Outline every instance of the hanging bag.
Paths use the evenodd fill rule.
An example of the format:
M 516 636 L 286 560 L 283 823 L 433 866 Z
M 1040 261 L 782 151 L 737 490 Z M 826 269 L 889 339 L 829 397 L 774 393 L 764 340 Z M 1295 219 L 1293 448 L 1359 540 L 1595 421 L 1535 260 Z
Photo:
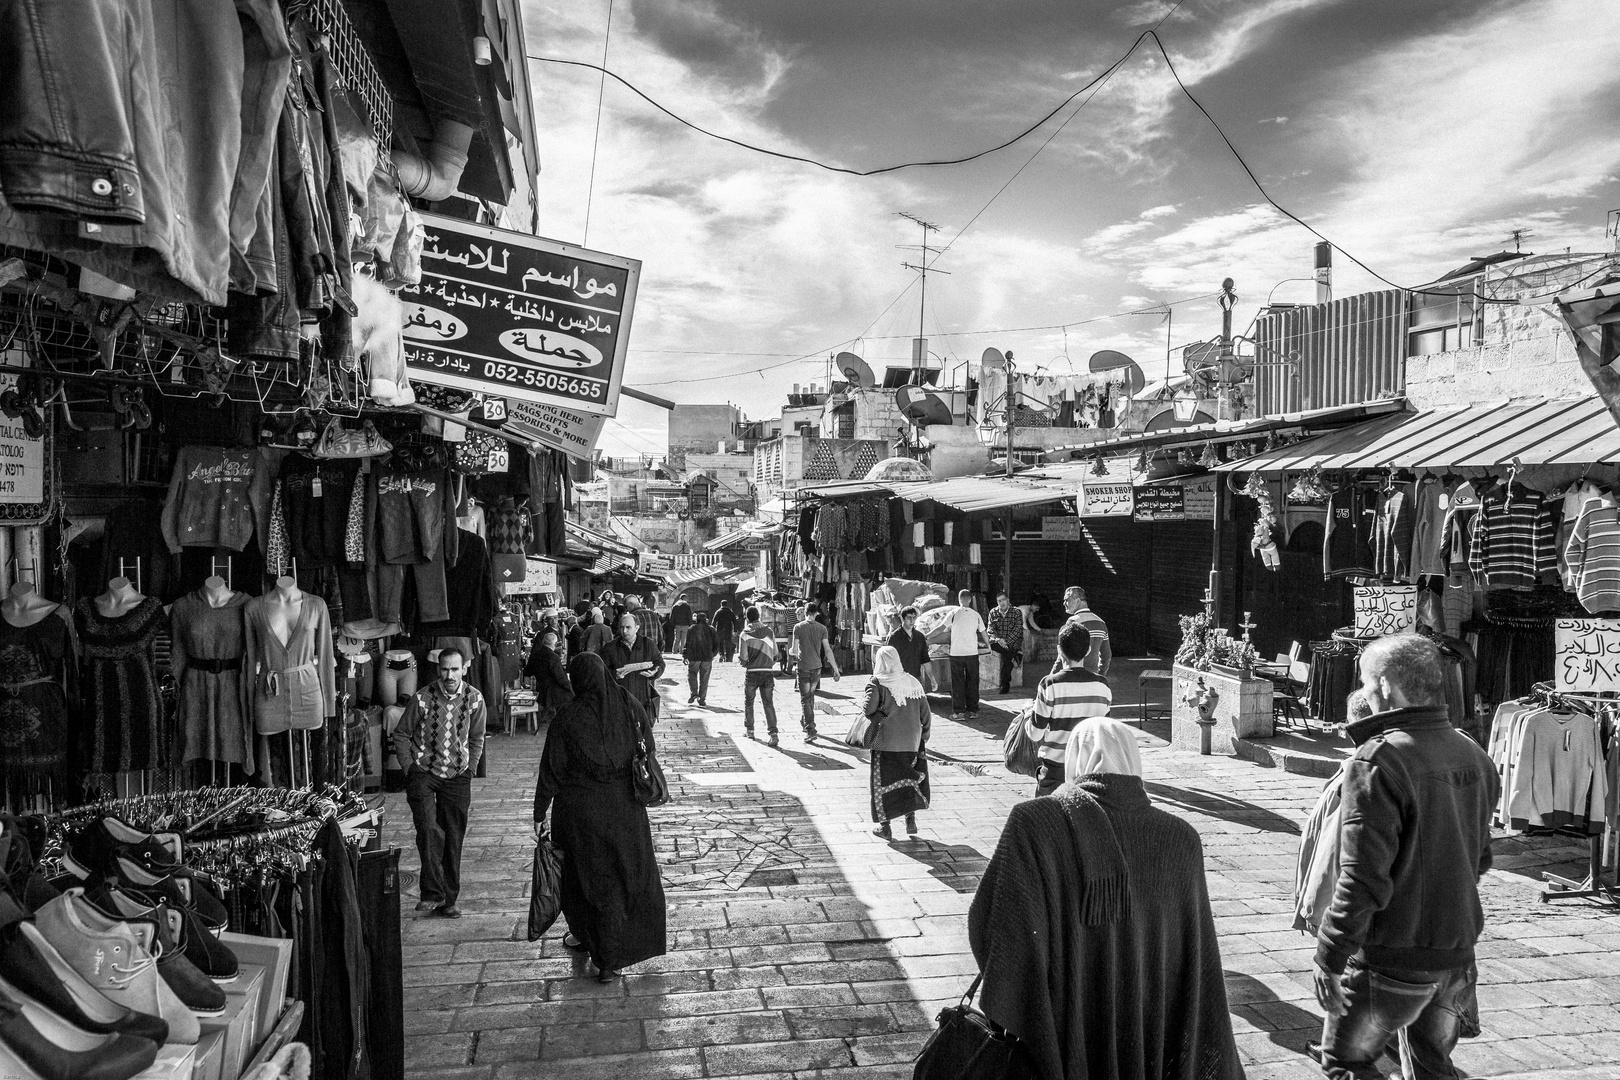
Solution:
M 1033 704 L 1022 710 L 1009 724 L 1004 737 L 1004 763 L 1008 771 L 1021 775 L 1036 776 L 1041 763 L 1038 751 L 1038 744 L 1028 735 L 1027 722 L 1033 714 Z
M 1015 1036 L 1007 1032 L 970 1004 L 983 978 L 982 973 L 975 979 L 957 1005 L 945 1008 L 938 1015 L 938 1027 L 924 1045 L 915 1062 L 912 1080 L 1038 1080 L 1039 1074 L 1031 1054 Z
M 370 421 L 366 421 L 360 429 L 347 429 L 338 418 L 333 417 L 328 422 L 310 452 L 312 456 L 324 459 L 347 459 L 377 457 L 390 453 L 393 449 L 392 444 L 380 434 Z
M 546 836 L 541 836 L 536 845 L 533 867 L 531 895 L 527 935 L 530 942 L 538 940 L 553 924 L 561 912 L 562 872 L 562 854 Z
M 870 750 L 874 744 L 878 729 L 882 721 L 891 715 L 897 703 L 888 689 L 878 684 L 878 694 L 877 711 L 871 715 L 863 711 L 854 718 L 843 740 L 846 745 L 853 748 Z

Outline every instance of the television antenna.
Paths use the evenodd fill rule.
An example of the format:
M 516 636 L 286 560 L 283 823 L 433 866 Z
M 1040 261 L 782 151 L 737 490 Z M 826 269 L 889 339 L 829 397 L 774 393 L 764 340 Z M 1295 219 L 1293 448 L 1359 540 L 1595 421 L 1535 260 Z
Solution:
M 912 366 L 913 370 L 912 381 L 914 385 L 921 385 L 920 371 L 926 367 L 927 355 L 924 327 L 926 304 L 926 282 L 929 271 L 948 276 L 949 272 L 934 269 L 929 262 L 930 251 L 929 233 L 941 231 L 941 227 L 908 212 L 901 211 L 896 214 L 916 224 L 922 229 L 921 259 L 918 264 L 902 263 L 905 268 L 919 272 L 921 276 L 921 291 L 919 309 L 919 331 L 913 345 Z

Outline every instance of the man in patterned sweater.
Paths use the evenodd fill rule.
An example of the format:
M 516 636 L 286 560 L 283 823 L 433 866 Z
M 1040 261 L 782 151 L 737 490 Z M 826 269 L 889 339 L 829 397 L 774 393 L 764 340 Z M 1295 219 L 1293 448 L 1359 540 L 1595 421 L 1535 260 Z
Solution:
M 439 679 L 413 694 L 392 737 L 398 759 L 407 764 L 406 792 L 414 823 L 421 867 L 419 910 L 431 909 L 444 918 L 459 918 L 460 861 L 471 801 L 471 780 L 484 751 L 487 711 L 482 695 L 464 679 L 465 658 L 456 647 L 440 649 L 438 660 Z

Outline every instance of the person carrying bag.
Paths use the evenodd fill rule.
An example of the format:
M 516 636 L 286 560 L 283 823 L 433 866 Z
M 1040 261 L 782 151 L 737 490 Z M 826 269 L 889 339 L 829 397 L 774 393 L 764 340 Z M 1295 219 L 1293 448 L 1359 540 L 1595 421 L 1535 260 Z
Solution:
M 904 671 L 898 651 L 891 646 L 880 646 L 874 654 L 874 673 L 864 693 L 862 715 L 857 718 L 845 743 L 871 749 L 871 793 L 874 834 L 885 839 L 892 839 L 891 820 L 904 816 L 908 835 L 917 833 L 915 811 L 929 807 L 931 799 L 925 746 L 931 725 L 931 711 L 920 681 Z

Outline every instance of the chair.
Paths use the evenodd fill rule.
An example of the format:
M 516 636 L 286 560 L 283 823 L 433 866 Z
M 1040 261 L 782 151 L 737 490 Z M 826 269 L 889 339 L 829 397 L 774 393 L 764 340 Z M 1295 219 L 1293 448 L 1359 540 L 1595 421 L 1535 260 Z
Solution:
M 1299 642 L 1294 642 L 1288 654 L 1278 654 L 1275 662 L 1276 674 L 1274 678 L 1273 705 L 1274 719 L 1293 725 L 1296 719 L 1303 724 L 1307 733 L 1311 731 L 1308 698 L 1308 684 L 1311 670 L 1309 663 L 1298 659 L 1302 648 Z
M 1146 705 L 1146 696 L 1149 685 L 1158 684 L 1173 685 L 1174 671 L 1167 669 L 1145 669 L 1138 675 L 1139 701 L 1138 728 L 1147 719 L 1161 720 L 1170 719 L 1171 713 L 1168 709 L 1149 714 Z

